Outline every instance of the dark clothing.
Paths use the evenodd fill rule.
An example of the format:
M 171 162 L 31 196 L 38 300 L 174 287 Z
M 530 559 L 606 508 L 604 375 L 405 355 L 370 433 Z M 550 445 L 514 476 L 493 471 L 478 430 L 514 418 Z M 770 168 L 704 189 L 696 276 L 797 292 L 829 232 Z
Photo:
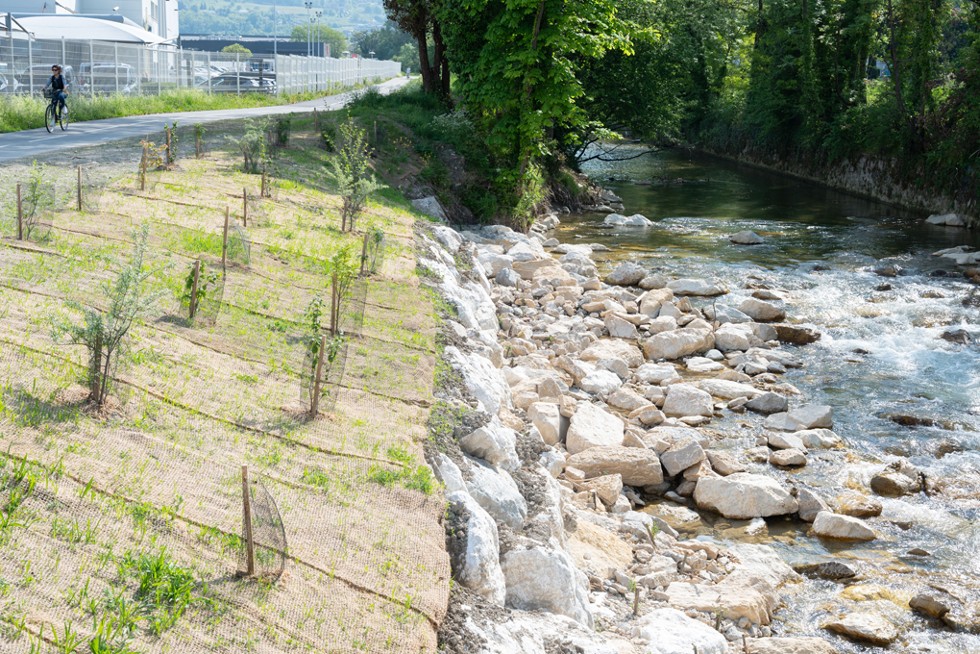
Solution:
M 56 76 L 52 75 L 49 81 L 48 86 L 54 91 L 64 91 L 66 86 L 65 84 L 65 80 L 63 75 Z

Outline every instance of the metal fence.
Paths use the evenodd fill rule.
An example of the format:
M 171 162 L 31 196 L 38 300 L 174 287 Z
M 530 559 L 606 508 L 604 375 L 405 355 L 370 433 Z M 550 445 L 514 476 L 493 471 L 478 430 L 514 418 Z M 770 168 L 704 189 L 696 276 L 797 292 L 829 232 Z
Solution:
M 151 46 L 93 41 L 5 39 L 0 45 L 0 94 L 19 93 L 38 93 L 49 80 L 51 64 L 59 63 L 65 66 L 65 75 L 73 93 L 86 95 L 125 94 L 160 94 L 170 90 L 196 88 L 208 93 L 244 93 L 251 92 L 273 94 L 326 91 L 394 78 L 401 73 L 401 65 L 397 62 L 358 58 L 341 59 L 287 55 L 274 55 L 249 57 L 237 54 L 184 50 L 170 46 Z

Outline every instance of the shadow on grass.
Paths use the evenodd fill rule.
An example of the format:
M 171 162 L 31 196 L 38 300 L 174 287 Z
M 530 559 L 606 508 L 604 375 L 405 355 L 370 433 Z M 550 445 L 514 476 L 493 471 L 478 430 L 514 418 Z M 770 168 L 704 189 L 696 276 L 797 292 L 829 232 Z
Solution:
M 76 421 L 87 401 L 87 391 L 83 393 L 59 393 L 56 397 L 44 399 L 19 388 L 5 387 L 0 398 L 0 414 L 5 414 L 11 418 L 13 422 L 19 426 L 34 427 L 47 423 L 63 423 Z

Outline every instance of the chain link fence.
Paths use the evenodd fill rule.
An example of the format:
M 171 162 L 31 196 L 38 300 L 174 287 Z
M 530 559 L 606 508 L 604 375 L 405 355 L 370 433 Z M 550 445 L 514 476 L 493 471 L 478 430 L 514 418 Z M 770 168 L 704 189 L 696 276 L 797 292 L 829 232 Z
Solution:
M 92 41 L 23 39 L 4 39 L 0 45 L 0 95 L 40 93 L 50 77 L 51 64 L 60 63 L 64 68 L 64 75 L 73 93 L 91 96 L 115 94 L 132 95 L 158 95 L 175 89 L 198 89 L 207 93 L 251 93 L 280 94 L 336 90 L 393 78 L 401 73 L 401 63 L 359 58 L 337 58 L 282 55 L 251 57 L 238 54 L 193 51 L 178 48 Z

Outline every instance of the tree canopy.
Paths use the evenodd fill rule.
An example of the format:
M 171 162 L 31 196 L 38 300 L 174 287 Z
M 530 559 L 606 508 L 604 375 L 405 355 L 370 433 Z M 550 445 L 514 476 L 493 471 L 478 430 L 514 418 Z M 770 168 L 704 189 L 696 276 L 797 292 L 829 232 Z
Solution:
M 340 57 L 342 53 L 348 50 L 348 42 L 345 36 L 340 32 L 325 25 L 321 25 L 304 24 L 293 27 L 289 40 L 296 42 L 305 42 L 311 40 L 317 43 L 329 45 L 329 56 L 336 57 Z

